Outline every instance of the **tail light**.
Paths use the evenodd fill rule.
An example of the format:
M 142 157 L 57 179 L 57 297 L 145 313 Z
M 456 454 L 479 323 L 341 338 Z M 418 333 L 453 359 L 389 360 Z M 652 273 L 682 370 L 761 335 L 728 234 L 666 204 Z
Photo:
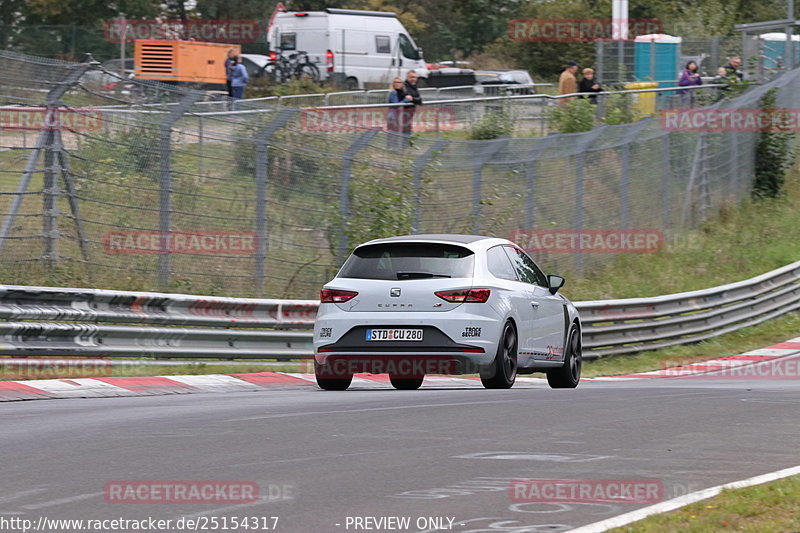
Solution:
M 358 295 L 358 292 L 353 291 L 330 289 L 322 289 L 320 293 L 320 303 L 341 303 L 346 302 Z
M 466 289 L 442 291 L 435 292 L 435 295 L 451 303 L 485 303 L 489 298 L 491 291 L 490 289 L 475 288 L 471 289 Z
M 304 12 L 298 12 L 293 15 L 296 17 L 307 17 L 308 15 L 308 13 Z
M 334 71 L 334 52 L 331 50 L 327 50 L 326 55 L 326 62 L 327 72 L 329 73 L 333 73 Z
M 269 61 L 271 62 L 275 62 L 277 59 L 277 53 L 274 51 L 270 51 L 269 54 Z

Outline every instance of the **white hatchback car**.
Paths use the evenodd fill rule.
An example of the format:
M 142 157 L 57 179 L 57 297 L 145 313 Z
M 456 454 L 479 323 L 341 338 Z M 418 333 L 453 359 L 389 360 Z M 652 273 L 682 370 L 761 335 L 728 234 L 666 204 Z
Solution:
M 485 388 L 511 388 L 518 373 L 546 372 L 551 388 L 574 388 L 579 384 L 581 368 L 581 324 L 575 305 L 556 291 L 564 285 L 564 277 L 545 275 L 529 256 L 512 242 L 504 239 L 467 235 L 410 235 L 374 240 L 358 246 L 336 275 L 321 291 L 319 309 L 314 328 L 315 371 L 318 385 L 325 390 L 343 390 L 350 386 L 354 372 L 386 373 L 397 389 L 416 389 L 421 385 L 425 374 L 479 374 Z

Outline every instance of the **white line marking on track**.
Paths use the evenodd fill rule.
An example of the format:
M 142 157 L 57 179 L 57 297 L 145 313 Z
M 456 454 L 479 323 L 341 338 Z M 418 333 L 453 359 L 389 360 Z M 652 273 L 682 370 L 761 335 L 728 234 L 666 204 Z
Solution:
M 566 533 L 601 533 L 613 528 L 624 526 L 643 519 L 652 515 L 672 511 L 693 503 L 714 497 L 724 489 L 735 489 L 753 486 L 800 474 L 800 465 L 793 467 L 701 490 L 670 500 L 642 508 L 611 518 L 571 530 Z
M 0 497 L 0 504 L 4 504 L 8 503 L 13 502 L 23 497 L 47 491 L 43 488 L 36 488 L 38 489 L 33 489 L 22 491 L 12 494 L 5 496 Z
M 56 506 L 75 502 L 94 498 L 103 495 L 103 492 L 95 492 L 75 496 L 52 500 L 36 504 L 23 505 L 22 507 L 29 510 L 35 510 L 43 508 Z

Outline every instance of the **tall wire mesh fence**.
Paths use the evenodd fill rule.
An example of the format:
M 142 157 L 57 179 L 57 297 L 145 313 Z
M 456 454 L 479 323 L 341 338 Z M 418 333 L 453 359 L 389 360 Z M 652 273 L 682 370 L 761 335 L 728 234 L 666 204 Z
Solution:
M 400 233 L 474 233 L 518 238 L 536 230 L 611 231 L 658 230 L 669 239 L 697 226 L 723 204 L 746 197 L 752 186 L 756 133 L 671 131 L 656 117 L 581 133 L 465 140 L 463 130 L 495 116 L 512 117 L 518 124 L 541 109 L 542 101 L 523 98 L 426 105 L 416 110 L 413 136 L 386 127 L 387 108 L 318 109 L 275 104 L 274 100 L 241 101 L 230 111 L 231 102 L 207 102 L 203 93 L 129 79 L 120 93 L 98 90 L 94 66 L 0 52 L 0 162 L 0 282 L 61 285 L 274 297 L 315 297 L 320 286 L 331 278 L 352 248 L 366 239 Z M 581 273 L 608 263 L 617 255 L 573 250 L 556 253 L 533 251 L 535 257 L 549 272 Z M 778 105 L 796 108 L 800 71 L 792 71 L 735 99 L 718 102 L 718 106 L 755 108 L 766 90 L 778 88 Z

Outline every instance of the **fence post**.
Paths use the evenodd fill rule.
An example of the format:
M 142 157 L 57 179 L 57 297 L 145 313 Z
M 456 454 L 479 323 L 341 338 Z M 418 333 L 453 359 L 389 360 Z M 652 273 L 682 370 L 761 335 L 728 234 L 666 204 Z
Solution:
M 374 129 L 368 130 L 362 134 L 347 148 L 342 157 L 342 169 L 340 199 L 340 219 L 338 250 L 337 258 L 340 264 L 345 261 L 348 251 L 348 246 L 346 229 L 350 216 L 350 182 L 352 178 L 352 161 L 355 156 L 379 131 Z
M 421 204 L 422 175 L 427 164 L 432 159 L 449 143 L 449 140 L 439 140 L 434 144 L 421 156 L 412 162 L 413 169 L 414 211 L 412 219 L 411 233 L 416 235 L 420 230 Z
M 700 207 L 701 220 L 705 214 L 705 204 L 707 199 L 704 196 L 706 186 L 703 175 L 705 172 L 704 165 L 706 132 L 700 132 L 694 153 L 690 176 L 687 185 L 683 209 L 682 220 L 682 229 L 685 229 L 692 224 L 689 219 L 692 208 L 692 201 L 695 189 L 697 189 L 697 194 L 695 199 Z
M 58 164 L 55 156 L 53 131 L 48 131 L 45 143 L 43 197 L 43 222 L 44 250 L 43 257 L 45 263 L 50 270 L 56 266 L 58 233 L 57 220 L 57 200 L 58 192 L 57 173 L 55 168 Z
M 630 217 L 630 145 L 634 142 L 640 131 L 648 126 L 649 121 L 645 120 L 641 120 L 629 126 L 623 137 L 621 164 L 620 195 L 620 223 L 621 229 L 629 229 Z
M 526 173 L 525 179 L 527 187 L 526 202 L 526 229 L 533 230 L 535 222 L 535 194 L 536 174 L 539 156 L 554 143 L 555 139 L 561 136 L 556 134 L 538 140 L 535 148 L 530 151 L 527 158 Z
M 23 200 L 32 176 L 35 171 L 41 152 L 47 141 L 49 132 L 43 130 L 39 135 L 32 152 L 29 157 L 17 188 L 16 194 L 14 195 L 8 212 L 5 216 L 0 231 L 0 254 L 1 254 L 13 226 L 14 220 Z
M 90 280 L 93 280 L 93 274 L 91 269 L 89 243 L 85 230 L 79 207 L 76 188 L 74 184 L 67 155 L 64 149 L 62 136 L 60 130 L 53 132 L 53 140 L 56 152 L 56 159 L 59 163 L 70 209 L 75 222 L 81 252 L 84 261 L 87 265 Z
M 203 147 L 204 138 L 203 121 L 203 117 L 198 115 L 198 133 L 197 154 L 197 158 L 198 174 L 201 176 L 205 176 L 204 168 Z
M 171 214 L 172 210 L 171 199 L 172 201 L 171 143 L 172 127 L 189 109 L 193 104 L 200 100 L 202 93 L 195 91 L 190 91 L 182 99 L 167 115 L 160 124 L 160 137 L 159 152 L 160 174 L 159 213 L 159 229 L 161 237 L 159 241 L 163 249 L 159 250 L 158 267 L 158 274 L 159 284 L 163 290 L 170 285 L 171 252 L 168 247 L 163 248 L 164 238 L 170 234 L 172 227 Z
M 575 231 L 580 234 L 583 231 L 585 222 L 584 211 L 584 182 L 585 160 L 586 154 L 597 137 L 601 135 L 608 126 L 603 125 L 587 133 L 576 143 L 576 172 L 575 219 Z M 577 253 L 576 265 L 579 276 L 583 274 L 584 264 L 583 252 L 579 249 Z
M 265 263 L 268 246 L 267 223 L 267 203 L 266 194 L 268 182 L 268 143 L 274 134 L 285 126 L 288 121 L 295 115 L 297 109 L 291 108 L 281 111 L 279 115 L 260 130 L 256 137 L 256 165 L 255 169 L 256 183 L 256 221 L 257 249 L 255 265 L 255 274 L 257 286 L 257 294 L 263 296 L 265 284 Z
M 742 193 L 740 181 L 739 153 L 738 138 L 737 132 L 732 131 L 729 136 L 731 145 L 730 150 L 731 153 L 728 159 L 731 176 L 729 178 L 733 192 L 733 197 L 738 201 Z
M 472 188 L 472 234 L 480 234 L 481 228 L 482 194 L 482 172 L 484 167 L 496 153 L 504 147 L 510 139 L 509 137 L 503 137 L 486 141 L 486 146 L 483 152 L 479 154 L 475 166 L 473 173 Z
M 670 139 L 670 133 L 666 133 L 662 138 L 662 174 L 661 179 L 662 207 L 662 224 L 664 229 L 668 230 L 670 226 L 670 190 L 671 172 Z
M 604 66 L 604 42 L 600 40 L 595 41 L 596 65 L 596 75 L 595 79 L 600 80 L 601 83 L 608 83 L 607 77 L 605 77 Z
M 57 260 L 57 252 L 58 230 L 57 222 L 58 212 L 57 200 L 58 194 L 58 174 L 60 170 L 60 158 L 57 152 L 55 129 L 42 132 L 43 138 L 42 147 L 45 153 L 44 161 L 43 208 L 44 260 L 49 268 L 55 267 Z M 57 115 L 59 108 L 64 107 L 64 103 L 60 100 L 71 88 L 78 84 L 79 80 L 93 64 L 85 62 L 74 66 L 64 79 L 48 92 L 45 102 L 50 121 L 60 128 L 60 121 Z

